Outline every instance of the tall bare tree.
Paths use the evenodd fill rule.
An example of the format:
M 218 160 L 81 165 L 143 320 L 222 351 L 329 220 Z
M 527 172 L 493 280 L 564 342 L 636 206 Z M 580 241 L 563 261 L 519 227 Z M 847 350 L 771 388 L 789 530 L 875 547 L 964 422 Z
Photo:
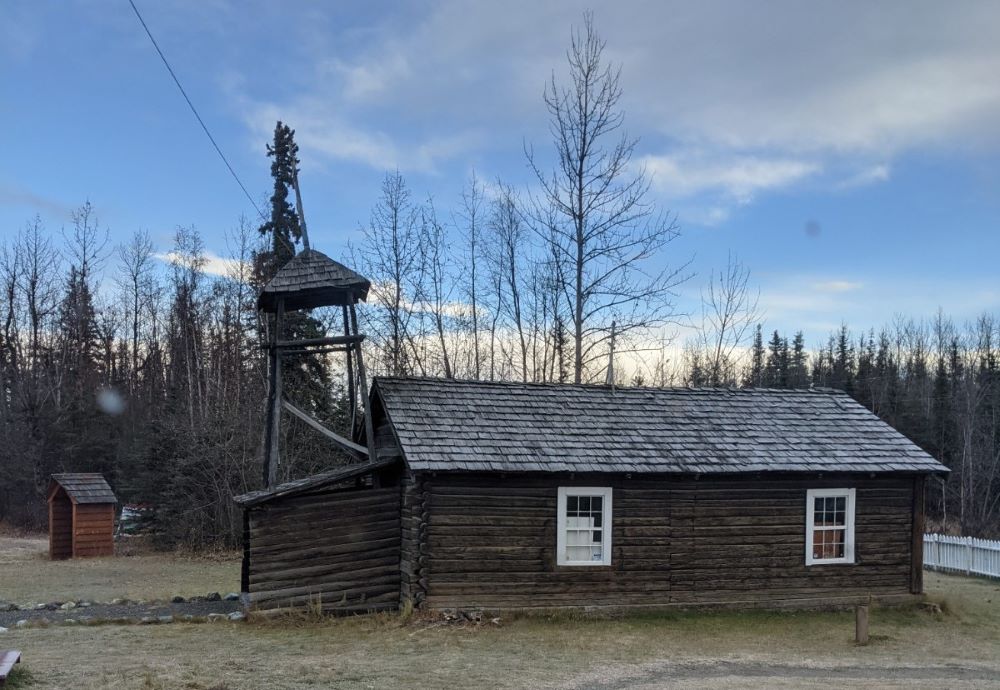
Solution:
M 512 187 L 502 182 L 498 182 L 498 192 L 493 200 L 489 225 L 490 232 L 489 251 L 491 270 L 496 273 L 498 285 L 502 286 L 498 308 L 505 316 L 517 342 L 520 378 L 524 381 L 529 381 L 529 337 L 526 328 L 522 294 L 525 278 L 527 228 L 522 221 L 518 198 Z
M 725 268 L 711 273 L 707 288 L 702 294 L 702 321 L 699 328 L 699 335 L 704 351 L 703 366 L 707 384 L 713 386 L 736 385 L 739 349 L 752 337 L 755 324 L 761 319 L 762 314 L 758 307 L 760 290 L 754 291 L 749 284 L 751 270 L 730 252 Z
M 482 372 L 482 356 L 480 338 L 480 291 L 481 287 L 480 260 L 482 250 L 482 235 L 484 191 L 474 171 L 461 193 L 461 205 L 457 213 L 466 242 L 466 265 L 468 269 L 464 283 L 464 293 L 469 303 L 469 324 L 472 334 L 472 375 L 474 379 L 480 379 Z
M 662 249 L 679 234 L 678 227 L 671 215 L 657 211 L 650 199 L 650 179 L 643 168 L 635 172 L 631 162 L 638 141 L 623 131 L 624 115 L 621 105 L 620 69 L 603 61 L 605 44 L 594 28 L 592 14 L 586 13 L 582 31 L 574 30 L 568 52 L 569 85 L 560 87 L 554 74 L 544 93 L 556 152 L 556 164 L 553 172 L 546 172 L 532 149 L 526 148 L 527 159 L 543 191 L 534 208 L 538 226 L 544 226 L 545 205 L 555 210 L 558 219 L 545 238 L 554 243 L 561 262 L 565 262 L 566 293 L 573 333 L 575 382 L 584 381 L 589 363 L 604 358 L 601 349 L 610 335 L 611 320 L 617 321 L 617 334 L 622 339 L 661 327 L 675 317 L 675 289 L 685 278 L 686 264 L 678 268 L 653 268 Z
M 451 296 L 455 286 L 450 275 L 450 264 L 447 233 L 444 226 L 439 222 L 433 200 L 428 199 L 422 211 L 421 234 L 421 249 L 427 274 L 425 289 L 422 301 L 431 315 L 440 350 L 441 361 L 445 378 L 454 378 L 452 364 L 449 356 L 448 337 L 454 329 L 451 325 L 452 319 L 449 312 L 452 308 Z
M 380 197 L 372 210 L 369 224 L 362 228 L 363 238 L 360 245 L 351 249 L 352 262 L 373 282 L 373 308 L 366 318 L 380 347 L 383 370 L 392 375 L 406 375 L 423 369 L 420 351 L 409 329 L 415 313 L 414 302 L 423 293 L 426 270 L 421 249 L 421 236 L 419 209 L 413 204 L 410 191 L 398 170 L 385 176 Z
M 154 253 L 153 244 L 147 231 L 140 230 L 135 232 L 130 241 L 119 248 L 119 268 L 116 280 L 122 294 L 129 324 L 130 348 L 129 385 L 130 393 L 134 394 L 138 386 L 141 326 L 143 319 L 145 301 L 149 299 L 152 286 Z

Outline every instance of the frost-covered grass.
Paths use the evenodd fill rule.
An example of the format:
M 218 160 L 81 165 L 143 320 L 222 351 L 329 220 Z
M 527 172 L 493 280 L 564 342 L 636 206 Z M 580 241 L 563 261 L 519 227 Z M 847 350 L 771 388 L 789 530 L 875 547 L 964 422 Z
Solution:
M 748 685 L 788 687 L 989 687 L 994 676 L 1000 685 L 1000 583 L 928 574 L 927 585 L 931 598 L 944 604 L 944 614 L 933 614 L 913 607 L 872 611 L 872 645 L 857 648 L 853 642 L 853 615 L 849 612 L 725 612 L 646 614 L 600 620 L 565 614 L 503 618 L 502 624 L 460 628 L 429 623 L 419 615 L 405 621 L 395 614 L 333 619 L 303 618 L 242 624 L 219 623 L 198 625 L 58 627 L 9 631 L 0 643 L 21 649 L 30 679 L 19 688 L 184 688 L 199 690 L 334 688 L 545 687 L 744 687 Z
M 223 594 L 239 589 L 240 562 L 235 554 L 218 554 L 210 556 L 196 556 L 140 551 L 136 554 L 102 558 L 49 561 L 45 536 L 19 537 L 0 535 L 0 599 L 20 604 L 84 599 L 107 601 L 117 597 L 151 600 L 178 595 L 188 597 L 217 591 Z

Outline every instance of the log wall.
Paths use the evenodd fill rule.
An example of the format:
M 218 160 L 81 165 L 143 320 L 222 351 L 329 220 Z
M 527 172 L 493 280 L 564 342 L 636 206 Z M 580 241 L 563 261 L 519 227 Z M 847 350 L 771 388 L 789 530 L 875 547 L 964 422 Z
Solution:
M 911 556 L 915 509 L 915 480 L 911 477 L 880 478 L 854 477 L 736 479 L 597 476 L 440 474 L 424 477 L 419 498 L 428 521 L 424 545 L 408 547 L 425 552 L 426 605 L 431 608 L 523 608 L 573 606 L 647 606 L 722 605 L 755 606 L 846 604 L 872 595 L 886 600 L 909 597 L 914 584 Z M 555 565 L 557 490 L 559 486 L 613 486 L 612 561 L 609 567 Z M 807 488 L 850 487 L 857 488 L 855 564 L 805 566 L 806 492 Z
M 395 608 L 399 604 L 400 581 L 400 491 L 399 485 L 380 488 L 320 492 L 275 500 L 249 510 L 249 546 L 246 566 L 250 604 L 256 611 L 275 611 L 298 607 L 311 607 L 332 613 L 360 612 Z
M 400 607 L 405 606 L 408 601 L 418 608 L 425 601 L 428 582 L 427 559 L 426 551 L 429 516 L 422 476 L 407 473 L 403 478 L 401 502 Z

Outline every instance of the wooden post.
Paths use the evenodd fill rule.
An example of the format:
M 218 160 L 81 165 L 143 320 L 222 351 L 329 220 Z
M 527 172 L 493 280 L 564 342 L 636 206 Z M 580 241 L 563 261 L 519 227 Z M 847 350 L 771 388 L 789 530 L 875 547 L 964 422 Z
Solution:
M 923 540 L 925 527 L 925 479 L 923 475 L 915 477 L 913 487 L 911 526 L 911 557 L 910 590 L 912 594 L 919 594 L 923 592 L 923 556 L 924 544 Z
M 966 575 L 970 577 L 972 573 L 973 555 L 972 537 L 965 537 L 965 555 Z
M 293 166 L 293 186 L 296 198 L 296 206 L 299 222 L 304 250 L 309 252 L 310 246 L 303 210 L 299 184 L 298 179 L 298 172 L 297 168 Z
M 250 517 L 248 509 L 243 509 L 243 554 L 241 566 L 241 592 L 248 593 L 249 589 L 250 563 Z
M 369 394 L 361 344 L 360 341 L 357 345 L 357 364 L 359 380 L 360 395 L 364 403 L 364 413 L 366 437 L 370 460 L 373 461 L 377 459 L 375 450 L 373 424 Z M 352 330 L 354 335 L 358 335 L 358 325 L 355 306 L 352 302 L 349 308 Z
M 856 608 L 856 644 L 861 645 L 867 645 L 869 641 L 869 605 L 858 605 Z
M 346 361 L 348 388 L 348 395 L 350 403 L 350 434 L 354 433 L 357 420 L 357 396 L 355 386 L 355 381 L 353 367 L 353 357 L 352 346 L 349 345 L 346 350 Z M 348 308 L 346 304 L 342 308 L 343 312 L 344 332 L 345 337 L 351 336 Z M 359 351 L 361 346 L 359 342 L 357 345 Z M 370 459 L 375 459 L 370 456 Z
M 263 480 L 265 488 L 273 486 L 276 481 L 279 457 L 280 424 L 282 385 L 282 360 L 278 342 L 283 324 L 284 310 L 284 299 L 278 299 L 277 304 L 269 352 L 269 386 L 267 402 L 267 408 L 263 471 Z

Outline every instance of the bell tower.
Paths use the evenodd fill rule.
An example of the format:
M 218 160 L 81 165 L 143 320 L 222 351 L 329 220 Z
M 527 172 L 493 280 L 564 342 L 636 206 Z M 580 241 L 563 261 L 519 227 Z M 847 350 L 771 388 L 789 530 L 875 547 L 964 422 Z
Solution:
M 263 461 L 263 480 L 265 488 L 275 485 L 280 457 L 280 421 L 283 410 L 298 418 L 357 460 L 374 459 L 374 436 L 369 406 L 367 377 L 362 350 L 363 335 L 359 333 L 356 306 L 359 301 L 365 301 L 372 283 L 348 267 L 309 247 L 308 237 L 304 235 L 304 249 L 285 264 L 266 285 L 259 296 L 257 305 L 268 325 L 266 344 L 269 376 Z M 285 397 L 282 385 L 282 363 L 286 360 L 307 355 L 341 353 L 345 358 L 352 439 L 345 438 L 329 429 Z M 323 306 L 341 307 L 344 335 L 329 335 L 319 338 L 292 340 L 284 339 L 284 325 L 287 312 Z

